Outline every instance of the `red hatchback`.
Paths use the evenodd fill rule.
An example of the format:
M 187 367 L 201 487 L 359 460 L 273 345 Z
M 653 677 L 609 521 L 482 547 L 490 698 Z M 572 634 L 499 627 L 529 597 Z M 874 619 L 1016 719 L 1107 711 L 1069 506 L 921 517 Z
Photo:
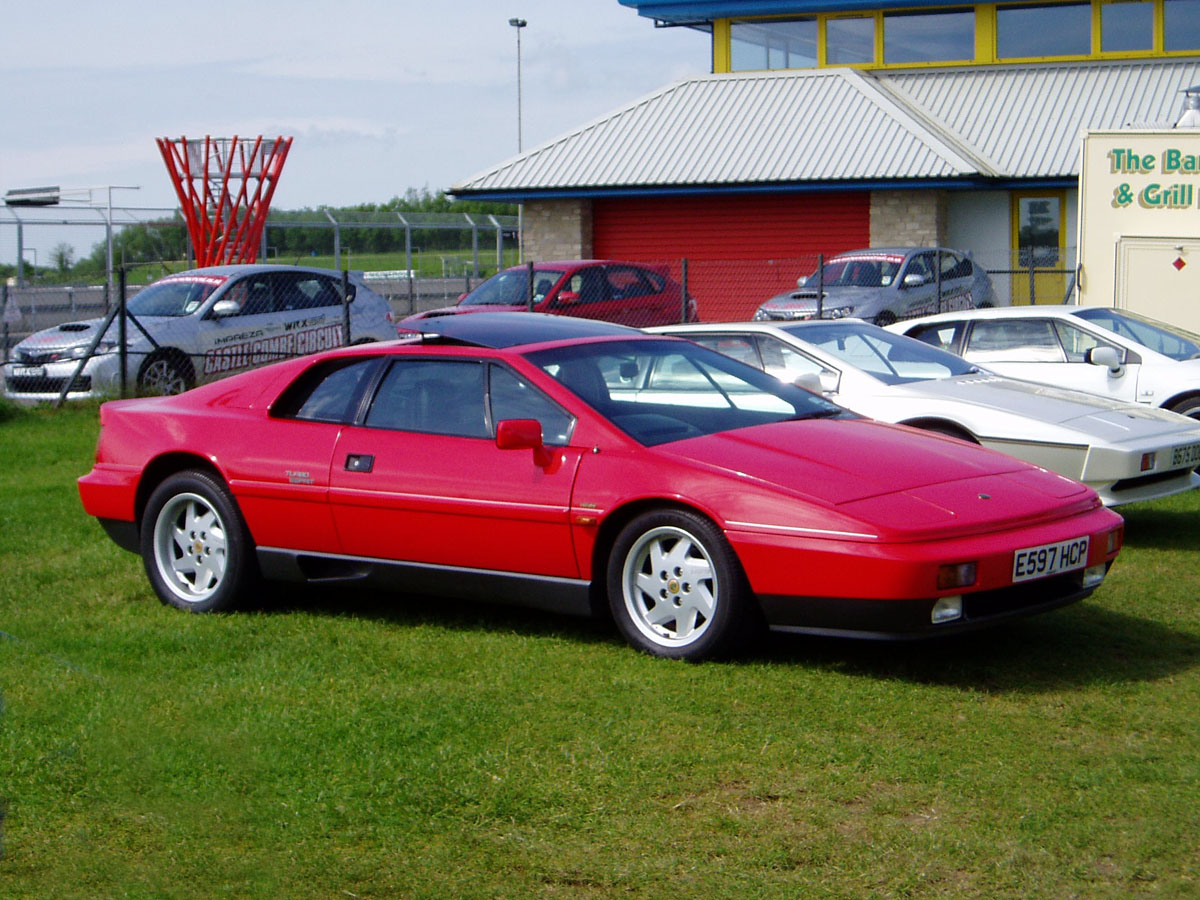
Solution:
M 151 584 L 164 602 L 189 611 L 216 611 L 253 599 L 259 579 L 354 586 L 369 584 L 524 604 L 549 611 L 610 614 L 630 644 L 656 655 L 695 659 L 731 651 L 762 622 L 778 629 L 871 637 L 947 634 L 1077 601 L 1097 589 L 1120 548 L 1123 519 L 1103 507 L 1094 491 L 1065 477 L 959 440 L 864 419 L 814 394 L 696 344 L 606 323 L 526 314 L 482 314 L 430 320 L 414 340 L 340 349 L 289 361 L 169 397 L 108 402 L 100 410 L 102 429 L 93 470 L 79 481 L 84 506 L 121 546 L 141 554 Z
M 501 271 L 461 297 L 457 305 L 422 312 L 408 318 L 400 327 L 401 334 L 409 331 L 412 321 L 439 316 L 478 312 L 527 311 L 594 319 L 640 327 L 699 321 L 695 300 L 689 297 L 685 307 L 681 285 L 669 276 L 668 266 L 606 260 L 544 261 L 528 266 L 517 266 Z

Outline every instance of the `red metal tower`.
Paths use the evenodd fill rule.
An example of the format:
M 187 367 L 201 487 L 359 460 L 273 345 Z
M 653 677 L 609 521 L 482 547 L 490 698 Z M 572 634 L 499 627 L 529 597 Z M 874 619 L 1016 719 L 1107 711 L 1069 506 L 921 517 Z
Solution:
M 270 139 L 206 138 L 201 140 L 159 138 L 157 143 L 174 185 L 192 242 L 197 266 L 256 262 L 271 199 L 292 141 L 291 137 Z

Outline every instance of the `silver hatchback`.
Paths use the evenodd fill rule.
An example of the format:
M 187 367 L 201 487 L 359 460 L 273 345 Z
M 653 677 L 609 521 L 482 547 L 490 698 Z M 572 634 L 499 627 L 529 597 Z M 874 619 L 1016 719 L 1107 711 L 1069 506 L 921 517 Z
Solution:
M 349 275 L 348 304 L 343 304 L 342 272 L 290 266 L 245 264 L 193 269 L 154 282 L 127 301 L 126 344 L 126 383 L 139 393 L 174 394 L 197 384 L 278 360 L 347 344 L 395 339 L 396 331 L 388 301 L 365 286 L 359 272 Z M 55 401 L 69 382 L 68 400 L 116 394 L 120 381 L 119 322 L 94 319 L 64 323 L 28 336 L 17 345 L 4 369 L 6 398 L 19 403 Z M 350 335 L 345 335 L 346 308 L 349 312 Z
M 828 261 L 820 271 L 798 280 L 798 289 L 777 295 L 761 305 L 753 316 L 756 321 L 854 317 L 886 325 L 901 319 L 938 312 L 997 305 L 996 295 L 987 272 L 969 257 L 955 250 L 923 247 L 859 249 L 841 254 Z

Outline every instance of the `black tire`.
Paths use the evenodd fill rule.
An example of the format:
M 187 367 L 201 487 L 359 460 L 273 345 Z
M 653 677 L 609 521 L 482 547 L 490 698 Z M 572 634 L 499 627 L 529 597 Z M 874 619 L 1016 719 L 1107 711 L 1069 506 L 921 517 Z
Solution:
M 625 526 L 616 539 L 608 562 L 607 583 L 610 609 L 618 627 L 631 646 L 655 656 L 692 661 L 726 655 L 742 646 L 754 630 L 759 618 L 752 593 L 736 555 L 721 531 L 710 520 L 689 511 L 665 509 L 643 513 Z
M 874 320 L 874 324 L 883 327 L 893 324 L 898 320 L 895 314 L 889 310 L 884 310 L 875 316 Z
M 139 392 L 146 395 L 170 395 L 182 393 L 194 385 L 194 369 L 186 356 L 178 351 L 160 351 L 153 353 L 143 362 L 138 372 L 137 383 Z
M 1196 419 L 1200 419 L 1200 397 L 1189 397 L 1182 400 L 1170 407 L 1171 411 Z
M 235 502 L 225 486 L 212 476 L 202 471 L 188 470 L 169 477 L 152 493 L 141 520 L 141 554 L 151 585 L 163 603 L 193 612 L 218 612 L 233 608 L 258 577 L 252 539 Z

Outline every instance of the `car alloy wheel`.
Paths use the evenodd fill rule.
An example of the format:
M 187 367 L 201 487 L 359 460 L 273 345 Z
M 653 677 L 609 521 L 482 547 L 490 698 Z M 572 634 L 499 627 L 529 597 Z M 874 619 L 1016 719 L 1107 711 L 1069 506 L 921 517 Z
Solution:
M 232 606 L 249 581 L 252 569 L 250 540 L 240 515 L 226 489 L 205 472 L 189 471 L 167 478 L 152 495 L 143 517 L 141 544 L 143 560 L 154 589 L 164 603 L 193 611 L 217 611 Z
M 168 355 L 164 354 L 152 357 L 143 365 L 138 377 L 139 388 L 144 393 L 152 395 L 174 395 L 186 391 L 190 385 L 190 380 L 182 363 Z
M 615 621 L 631 644 L 654 655 L 695 660 L 724 653 L 744 637 L 751 618 L 748 588 L 735 555 L 720 530 L 706 519 L 685 510 L 662 510 L 641 515 L 623 529 L 614 545 L 609 567 L 609 600 Z

